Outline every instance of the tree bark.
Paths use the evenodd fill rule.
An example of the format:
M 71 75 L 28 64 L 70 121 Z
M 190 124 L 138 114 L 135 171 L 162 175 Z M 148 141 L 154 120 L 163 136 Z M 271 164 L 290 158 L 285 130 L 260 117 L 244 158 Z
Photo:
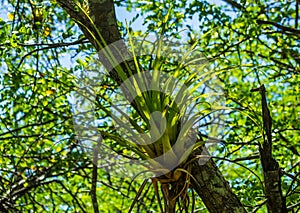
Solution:
M 193 187 L 197 193 L 201 198 L 203 202 L 209 211 L 213 213 L 246 213 L 245 209 L 241 203 L 238 198 L 232 191 L 227 181 L 226 181 L 213 160 L 211 159 L 203 165 L 200 165 L 197 161 L 193 163 L 192 168 L 192 175 L 197 180 L 193 182 Z
M 263 126 L 264 131 L 263 134 L 263 144 L 259 147 L 260 157 L 264 175 L 265 191 L 265 196 L 267 199 L 267 207 L 269 213 L 288 213 L 287 209 L 285 199 L 282 193 L 281 186 L 281 174 L 278 162 L 273 158 L 272 153 L 272 118 L 268 107 L 265 92 L 265 88 L 263 84 L 262 86 L 256 89 L 252 89 L 251 92 L 259 91 L 261 95 Z
M 89 15 L 95 23 L 93 24 L 90 22 L 88 17 L 84 13 L 77 9 L 73 0 L 57 0 L 61 7 L 66 10 L 69 14 L 78 24 L 85 35 L 99 52 L 102 48 L 117 41 L 122 41 L 117 25 L 113 0 L 90 0 L 89 3 L 90 8 Z M 241 213 L 246 212 L 243 206 L 237 197 L 232 191 L 229 185 L 222 175 L 213 161 L 214 160 L 209 160 L 205 165 L 201 165 L 197 162 L 192 163 L 192 175 L 198 180 L 193 185 L 194 188 L 203 201 L 209 211 L 213 213 L 226 212 L 230 213 L 235 212 Z M 112 50 L 115 58 L 121 58 L 120 52 L 123 54 L 128 54 L 128 51 L 124 42 L 121 42 L 121 50 L 117 51 Z M 110 76 L 120 84 L 121 82 L 120 78 L 117 76 L 116 72 L 110 72 Z M 111 66 L 107 63 L 107 59 L 100 57 L 101 62 L 106 66 Z M 98 34 L 99 31 L 106 43 L 104 44 Z M 130 66 L 132 73 L 134 73 L 134 66 Z

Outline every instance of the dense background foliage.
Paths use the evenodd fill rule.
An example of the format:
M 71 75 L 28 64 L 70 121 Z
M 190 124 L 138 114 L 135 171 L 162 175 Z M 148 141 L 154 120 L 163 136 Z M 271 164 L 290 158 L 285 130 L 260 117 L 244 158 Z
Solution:
M 222 172 L 243 204 L 251 211 L 266 212 L 261 181 L 263 180 L 257 144 L 262 143 L 262 124 L 260 95 L 249 91 L 264 84 L 267 92 L 267 97 L 273 120 L 273 154 L 283 170 L 282 188 L 289 210 L 296 212 L 300 209 L 299 191 L 300 173 L 299 143 L 300 139 L 300 54 L 299 1 L 235 1 L 227 0 L 214 2 L 208 1 L 115 1 L 118 8 L 118 17 L 123 20 L 122 15 L 127 10 L 131 12 L 128 16 L 128 22 L 133 36 L 140 37 L 144 34 L 160 32 L 163 19 L 172 5 L 171 18 L 167 23 L 165 35 L 193 44 L 196 40 L 201 38 L 196 48 L 210 61 L 209 66 L 214 69 L 227 69 L 219 77 L 226 95 L 226 106 L 238 109 L 224 112 L 225 123 L 218 137 L 220 143 L 210 148 Z M 0 52 L 1 56 L 0 87 L 0 210 L 7 208 L 12 212 L 92 212 L 92 202 L 90 194 L 92 177 L 92 164 L 84 149 L 78 144 L 73 127 L 72 110 L 69 97 L 74 90 L 76 81 L 74 74 L 86 68 L 92 60 L 95 51 L 68 14 L 54 1 L 3 0 L 0 13 Z M 141 182 L 118 176 L 118 172 L 111 165 L 99 169 L 97 189 L 100 212 L 119 212 L 128 210 Z M 137 212 L 158 211 L 158 207 L 151 184 L 147 183 L 146 189 L 136 204 Z M 109 94 L 114 87 L 114 82 L 107 78 L 107 85 L 103 85 L 102 94 Z M 128 32 L 123 21 L 119 24 L 123 37 L 128 39 Z M 205 207 L 198 198 L 195 208 L 204 211 Z M 108 126 L 98 127 L 109 132 Z M 204 129 L 201 133 L 205 138 L 207 134 Z M 109 145 L 116 146 L 113 141 L 108 141 Z M 86 1 L 80 1 L 84 7 Z

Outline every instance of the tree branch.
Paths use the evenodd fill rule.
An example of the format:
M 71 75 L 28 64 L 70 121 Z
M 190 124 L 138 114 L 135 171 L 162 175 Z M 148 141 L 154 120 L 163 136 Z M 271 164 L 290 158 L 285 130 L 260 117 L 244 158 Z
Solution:
M 261 95 L 262 112 L 264 133 L 263 131 L 263 144 L 259 148 L 260 155 L 261 159 L 261 163 L 263 168 L 265 187 L 265 195 L 267 199 L 267 204 L 268 212 L 273 213 L 287 213 L 286 203 L 282 193 L 281 184 L 281 173 L 278 162 L 272 157 L 272 120 L 269 109 L 267 103 L 264 84 L 259 87 L 260 88 L 252 89 L 251 92 L 255 92 L 259 91 Z
M 92 182 L 91 193 L 92 201 L 94 212 L 95 213 L 99 213 L 99 207 L 97 197 L 97 178 L 98 172 L 97 174 L 98 168 L 98 158 L 99 150 L 101 143 L 102 139 L 101 137 L 95 146 L 94 145 L 93 156 L 93 163 L 92 178 Z
M 296 7 L 295 11 L 296 11 L 295 23 L 295 27 L 297 30 L 298 26 L 299 12 L 299 0 L 296 0 Z
M 211 158 L 208 162 L 201 166 L 197 161 L 193 163 L 192 173 L 193 177 L 197 180 L 193 182 L 193 187 L 198 194 L 209 211 L 209 212 L 216 213 L 222 212 L 225 213 L 246 213 L 246 211 L 235 194 L 232 192 L 228 183 L 224 178 L 212 159 Z
M 85 43 L 89 43 L 87 41 L 83 41 L 87 38 L 83 38 L 76 41 L 68 43 L 64 43 L 48 44 L 44 44 L 42 45 L 47 45 L 46 47 L 38 48 L 31 51 L 23 56 L 20 61 L 17 67 L 17 69 L 19 69 L 21 65 L 27 56 L 29 56 L 36 52 L 45 50 L 54 48 L 68 46 L 81 44 Z M 40 46 L 43 44 L 20 44 L 18 45 L 25 46 Z
M 236 8 L 242 11 L 245 11 L 246 10 L 243 6 L 232 0 L 222 0 L 225 2 L 229 4 L 234 8 Z
M 283 26 L 277 23 L 271 21 L 257 20 L 257 23 L 260 24 L 267 24 L 272 25 L 284 31 L 287 31 L 293 33 L 293 35 L 295 35 L 299 37 L 300 37 L 300 30 L 294 28 Z

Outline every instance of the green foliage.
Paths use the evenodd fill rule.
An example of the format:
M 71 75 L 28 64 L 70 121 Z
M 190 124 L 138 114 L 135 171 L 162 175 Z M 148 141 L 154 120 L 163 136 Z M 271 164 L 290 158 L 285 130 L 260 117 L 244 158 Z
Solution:
M 296 1 L 235 1 L 233 5 L 223 2 L 220 6 L 207 1 L 116 1 L 115 5 L 124 5 L 128 11 L 134 12 L 137 7 L 146 27 L 146 33 L 167 36 L 195 46 L 197 57 L 204 55 L 209 62 L 207 70 L 219 71 L 216 76 L 224 91 L 226 98 L 226 109 L 222 117 L 225 122 L 216 137 L 223 142 L 209 148 L 222 172 L 243 204 L 251 211 L 257 207 L 259 212 L 266 212 L 263 194 L 263 177 L 259 157 L 258 144 L 262 143 L 262 122 L 260 96 L 249 89 L 265 84 L 269 106 L 273 120 L 273 155 L 285 172 L 282 178 L 282 189 L 288 206 L 296 204 L 299 192 L 300 90 L 299 84 L 300 78 L 299 18 L 296 11 Z M 92 212 L 92 202 L 90 194 L 92 171 L 91 159 L 79 144 L 73 127 L 72 110 L 69 97 L 75 91 L 76 81 L 75 74 L 83 72 L 86 68 L 95 52 L 75 23 L 55 1 L 20 1 L 3 1 L 0 23 L 0 149 L 0 208 L 10 206 L 10 201 L 5 202 L 5 198 L 12 198 L 14 206 L 9 208 L 11 212 Z M 97 190 L 100 212 L 119 212 L 128 210 L 141 184 L 138 180 L 134 181 L 119 174 L 127 171 L 125 165 L 122 171 L 113 161 L 108 166 L 99 169 Z M 132 148 L 116 142 L 120 136 L 111 125 L 109 103 L 119 92 L 115 82 L 108 78 L 103 80 L 99 93 L 102 102 L 96 107 L 96 117 L 105 122 L 99 125 L 99 130 L 107 133 L 103 141 L 115 152 L 112 159 L 122 155 L 138 157 Z M 150 113 L 158 109 L 162 110 L 171 103 L 168 98 L 154 92 L 150 94 L 143 93 L 138 97 L 138 111 L 131 110 L 131 118 L 144 129 L 149 130 L 149 125 L 146 121 Z M 146 188 L 136 206 L 135 212 L 160 211 L 151 183 L 147 183 Z M 177 60 L 164 62 L 159 66 L 163 70 L 169 70 L 171 75 L 180 66 Z M 202 127 L 198 129 L 204 138 L 208 135 L 212 128 L 205 119 Z M 139 62 L 144 69 L 148 69 L 152 59 L 148 56 L 139 57 Z M 187 84 L 189 70 L 181 68 L 179 74 Z M 196 198 L 196 209 L 205 209 L 204 204 L 191 192 L 187 192 Z M 174 123 L 177 115 L 171 114 L 166 117 L 169 123 Z M 135 32 L 131 29 L 130 34 L 133 38 L 144 34 L 144 32 Z M 120 23 L 124 37 L 129 37 L 124 24 Z M 205 96 L 195 89 L 195 93 L 205 102 Z M 147 94 L 152 97 L 149 103 L 145 103 Z M 144 51 L 151 50 L 151 46 L 144 45 Z M 205 106 L 199 104 L 198 110 L 206 110 Z M 164 22 L 169 11 L 170 20 Z M 163 98 L 167 102 L 159 102 Z

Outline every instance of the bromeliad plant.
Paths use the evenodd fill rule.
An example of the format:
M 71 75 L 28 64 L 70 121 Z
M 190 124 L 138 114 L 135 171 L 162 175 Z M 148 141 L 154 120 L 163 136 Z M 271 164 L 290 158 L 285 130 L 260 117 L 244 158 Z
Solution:
M 188 204 L 187 191 L 190 186 L 190 179 L 193 178 L 190 172 L 189 164 L 191 160 L 191 153 L 203 146 L 204 142 L 201 138 L 198 133 L 197 125 L 204 116 L 213 111 L 210 103 L 204 101 L 203 96 L 199 91 L 199 88 L 203 88 L 204 83 L 211 79 L 222 71 L 204 71 L 205 65 L 202 58 L 193 58 L 193 54 L 195 50 L 196 43 L 187 51 L 177 59 L 176 64 L 173 66 L 172 59 L 171 47 L 164 48 L 167 41 L 160 37 L 154 44 L 155 52 L 155 56 L 150 66 L 150 70 L 144 71 L 139 63 L 139 58 L 136 54 L 134 47 L 134 42 L 130 36 L 131 53 L 135 64 L 136 73 L 132 73 L 127 64 L 130 75 L 127 78 L 127 73 L 122 69 L 116 69 L 123 82 L 120 86 L 124 96 L 129 102 L 131 107 L 121 107 L 107 99 L 113 109 L 110 113 L 115 124 L 115 128 L 118 129 L 115 133 L 101 132 L 103 137 L 113 139 L 123 146 L 137 154 L 140 158 L 140 162 L 134 161 L 142 164 L 150 171 L 154 174 L 152 180 L 156 195 L 159 201 L 158 183 L 160 183 L 164 202 L 164 207 L 160 204 L 161 212 L 174 212 L 176 205 L 180 200 L 188 213 Z M 139 197 L 142 190 L 140 190 L 131 208 Z M 170 67 L 175 68 L 171 71 L 166 71 Z M 144 187 L 146 182 L 141 186 Z
M 191 153 L 203 146 L 204 142 L 198 134 L 197 123 L 208 113 L 213 112 L 211 104 L 205 101 L 199 90 L 208 81 L 223 71 L 205 71 L 204 59 L 200 57 L 196 50 L 197 41 L 189 47 L 183 46 L 184 52 L 181 45 L 169 45 L 173 43 L 163 37 L 169 17 L 169 12 L 165 17 L 162 30 L 157 40 L 146 48 L 149 52 L 151 47 L 153 54 L 144 56 L 140 51 L 142 46 L 136 47 L 136 42 L 133 37 L 129 35 L 130 57 L 124 55 L 116 44 L 107 46 L 99 31 L 97 37 L 99 37 L 98 45 L 102 47 L 100 55 L 105 57 L 104 61 L 109 62 L 113 70 L 109 75 L 116 79 L 117 74 L 119 89 L 123 92 L 123 96 L 130 103 L 125 107 L 120 107 L 121 102 L 114 103 L 105 94 L 97 95 L 97 99 L 102 99 L 111 105 L 112 110 L 108 110 L 104 107 L 98 107 L 112 118 L 116 131 L 101 131 L 103 138 L 112 140 L 139 156 L 139 161 L 150 171 L 154 174 L 152 178 L 154 189 L 158 199 L 161 212 L 175 212 L 176 203 L 182 202 L 185 212 L 189 211 L 188 206 L 189 200 L 187 191 L 190 186 L 190 179 L 194 177 L 190 173 L 189 163 L 191 159 Z M 149 58 L 147 71 L 139 59 L 146 59 Z M 131 211 L 141 192 L 146 182 L 144 182 L 135 199 L 130 210 Z M 160 201 L 160 194 L 158 188 L 160 182 L 164 203 L 164 207 Z M 123 57 L 120 64 L 120 57 Z

